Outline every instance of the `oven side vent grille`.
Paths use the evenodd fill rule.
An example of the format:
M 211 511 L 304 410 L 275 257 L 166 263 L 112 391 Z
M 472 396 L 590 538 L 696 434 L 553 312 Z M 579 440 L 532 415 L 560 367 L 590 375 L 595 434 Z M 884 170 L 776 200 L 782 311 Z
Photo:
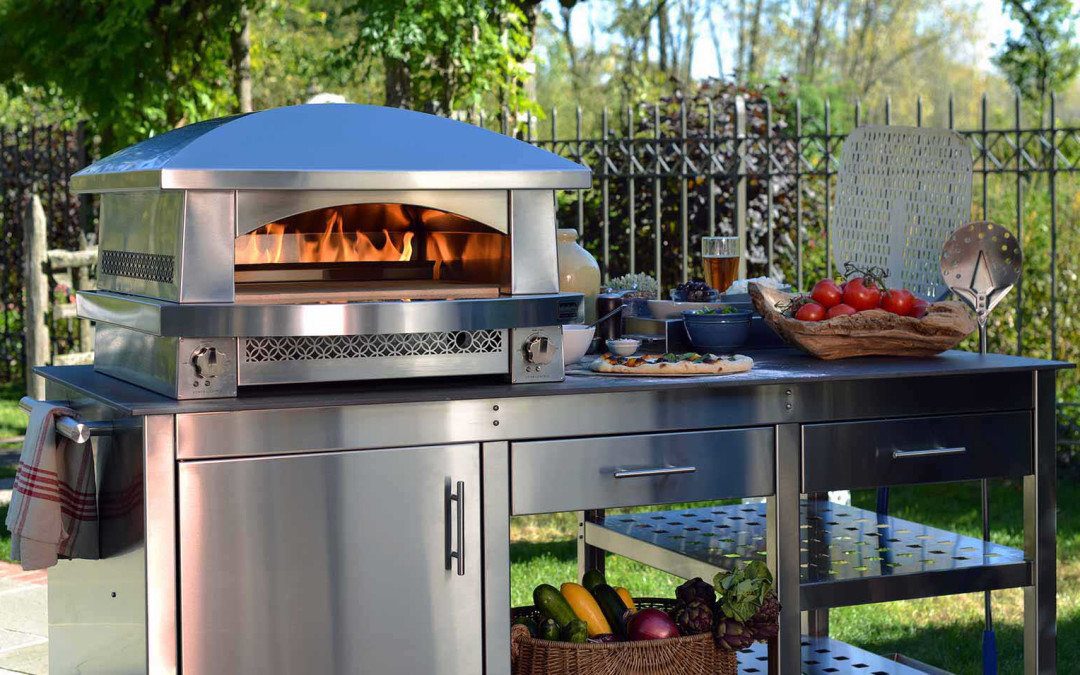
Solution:
M 504 352 L 504 330 L 479 330 L 473 331 L 357 335 L 353 336 L 312 336 L 247 338 L 244 342 L 243 358 L 245 362 L 271 362 L 298 361 L 462 354 L 487 354 Z
M 103 274 L 115 276 L 133 278 L 162 283 L 173 283 L 174 275 L 174 256 L 169 255 L 113 250 L 100 250 L 99 271 Z

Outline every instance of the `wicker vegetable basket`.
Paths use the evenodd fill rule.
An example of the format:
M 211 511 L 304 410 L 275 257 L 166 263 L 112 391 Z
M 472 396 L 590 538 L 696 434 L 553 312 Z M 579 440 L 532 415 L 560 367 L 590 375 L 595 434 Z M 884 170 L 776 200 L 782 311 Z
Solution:
M 524 626 L 514 626 L 512 633 L 512 675 L 737 675 L 737 657 L 735 653 L 717 648 L 710 633 L 661 640 L 592 644 L 580 644 L 542 640 L 531 637 Z M 674 600 L 650 598 L 635 599 L 638 608 L 652 607 L 670 612 L 676 604 Z M 512 618 L 528 616 L 538 619 L 541 615 L 534 606 L 512 609 Z
M 900 316 L 878 309 L 816 322 L 799 321 L 784 315 L 777 307 L 791 300 L 794 296 L 779 290 L 766 288 L 751 283 L 749 292 L 755 308 L 763 317 L 768 326 L 788 342 L 821 359 L 831 360 L 862 356 L 932 356 L 954 348 L 976 329 L 977 325 L 967 309 L 960 302 L 948 301 L 934 303 L 922 319 Z

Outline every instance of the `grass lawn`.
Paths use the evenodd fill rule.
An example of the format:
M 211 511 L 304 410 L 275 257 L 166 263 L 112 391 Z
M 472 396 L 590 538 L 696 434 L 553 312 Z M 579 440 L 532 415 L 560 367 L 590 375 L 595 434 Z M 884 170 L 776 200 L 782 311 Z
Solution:
M 0 440 L 20 436 L 24 433 L 27 421 L 27 415 L 19 408 L 18 403 L 23 394 L 23 389 L 21 385 L 8 384 L 0 386 Z M 0 444 L 0 451 L 18 447 L 17 444 Z
M 981 674 L 982 593 L 836 609 L 831 614 L 832 636 L 878 653 L 901 653 L 956 673 Z M 570 513 L 513 519 L 511 559 L 512 602 L 515 606 L 531 604 L 531 589 L 540 582 L 557 585 L 576 577 L 575 521 Z M 1080 512 L 1080 483 L 1062 482 L 1059 486 L 1058 541 L 1058 662 L 1063 666 L 1080 663 Z M 974 536 L 981 536 L 978 483 L 893 489 L 890 505 L 895 516 Z M 1001 673 L 1022 672 L 1022 634 L 1023 590 L 997 591 L 993 593 Z M 643 565 L 609 555 L 606 572 L 611 584 L 626 586 L 634 594 L 670 597 L 681 580 Z M 1019 483 L 993 484 L 991 511 L 995 542 L 1022 548 L 1022 493 Z M 854 493 L 855 506 L 874 509 L 875 493 L 867 491 Z

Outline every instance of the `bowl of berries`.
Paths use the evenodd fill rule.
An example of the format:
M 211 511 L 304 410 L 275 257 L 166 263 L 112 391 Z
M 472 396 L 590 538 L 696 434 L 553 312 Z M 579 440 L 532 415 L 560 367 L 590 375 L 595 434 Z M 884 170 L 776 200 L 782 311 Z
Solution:
M 720 293 L 701 280 L 693 280 L 682 283 L 670 290 L 670 300 L 648 300 L 648 311 L 654 319 L 681 319 L 684 311 L 689 311 L 720 308 Z
M 900 356 L 932 356 L 955 347 L 976 329 L 976 323 L 965 306 L 955 301 L 930 302 L 903 288 L 889 288 L 885 271 L 878 267 L 862 268 L 847 262 L 843 280 L 823 279 L 817 282 L 809 294 L 793 294 L 751 283 L 749 290 L 752 302 L 769 326 L 788 342 L 817 357 L 828 360 L 875 355 Z

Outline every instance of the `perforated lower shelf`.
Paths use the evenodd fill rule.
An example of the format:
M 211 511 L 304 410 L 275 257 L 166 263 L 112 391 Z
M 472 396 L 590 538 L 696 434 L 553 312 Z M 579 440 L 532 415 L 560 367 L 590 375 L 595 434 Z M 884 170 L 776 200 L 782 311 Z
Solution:
M 923 675 L 922 671 L 830 638 L 815 638 L 803 637 L 801 652 L 802 675 L 837 675 L 847 673 L 856 673 L 860 675 Z M 751 648 L 739 653 L 739 675 L 765 675 L 768 671 L 768 659 L 766 644 L 756 644 Z
M 803 610 L 1025 586 L 1029 584 L 1030 568 L 1020 550 L 856 508 L 824 502 L 802 502 L 800 531 L 801 601 Z M 647 563 L 680 576 L 704 575 L 719 568 L 729 568 L 739 561 L 765 556 L 766 517 L 765 504 L 740 504 L 713 508 L 614 515 L 586 526 L 586 541 L 605 550 Z

